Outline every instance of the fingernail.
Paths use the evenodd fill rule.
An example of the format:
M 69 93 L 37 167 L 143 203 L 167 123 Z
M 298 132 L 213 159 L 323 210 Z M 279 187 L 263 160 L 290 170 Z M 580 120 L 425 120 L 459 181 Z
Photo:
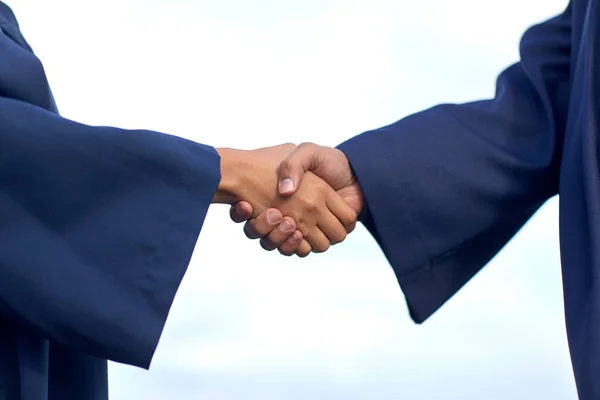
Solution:
M 236 208 L 236 212 L 240 214 L 244 214 L 245 212 L 244 208 L 240 205 L 242 204 L 237 204 L 235 210 Z
M 271 212 L 269 213 L 268 213 L 266 218 L 268 223 L 271 225 L 273 225 L 278 224 L 281 220 L 282 218 L 280 214 L 275 212 Z
M 293 235 L 289 238 L 289 240 L 290 242 L 295 243 L 300 241 L 300 238 L 295 234 Z
M 280 230 L 283 232 L 288 232 L 294 229 L 294 227 L 289 221 L 285 220 L 280 224 Z
M 293 190 L 294 188 L 294 183 L 292 179 L 288 178 L 287 178 L 279 182 L 279 192 L 282 193 L 286 193 Z

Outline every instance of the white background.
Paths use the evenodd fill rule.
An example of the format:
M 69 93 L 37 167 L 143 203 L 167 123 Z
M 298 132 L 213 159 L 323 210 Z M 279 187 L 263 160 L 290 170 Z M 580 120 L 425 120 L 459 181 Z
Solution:
M 16 12 L 24 34 L 43 61 L 63 115 L 84 123 L 159 130 L 216 146 L 251 148 L 291 141 L 334 145 L 362 131 L 382 126 L 436 103 L 469 101 L 493 96 L 496 74 L 518 58 L 518 40 L 528 26 L 562 11 L 565 0 L 421 0 L 417 1 L 353 0 L 236 0 L 101 0 L 7 0 Z M 576 399 L 563 320 L 557 226 L 557 198 L 550 201 L 491 264 L 422 327 L 412 324 L 392 271 L 373 239 L 362 227 L 328 253 L 299 260 L 264 252 L 257 243 L 246 240 L 240 227 L 229 221 L 226 207 L 212 207 L 188 273 L 178 295 L 150 371 L 114 364 L 110 368 L 111 399 L 462 399 Z

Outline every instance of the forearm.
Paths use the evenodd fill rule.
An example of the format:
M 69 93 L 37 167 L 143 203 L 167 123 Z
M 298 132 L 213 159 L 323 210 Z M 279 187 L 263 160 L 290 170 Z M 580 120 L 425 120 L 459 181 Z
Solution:
M 240 188 L 243 184 L 243 172 L 248 170 L 249 165 L 245 160 L 244 155 L 248 152 L 230 148 L 217 148 L 216 150 L 220 158 L 220 167 L 221 179 L 212 200 L 212 204 L 227 204 L 231 205 L 241 200 L 240 195 Z

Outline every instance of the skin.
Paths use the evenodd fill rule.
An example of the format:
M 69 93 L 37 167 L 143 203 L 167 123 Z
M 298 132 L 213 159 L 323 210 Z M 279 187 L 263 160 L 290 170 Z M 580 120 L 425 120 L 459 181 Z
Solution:
M 221 180 L 212 202 L 232 205 L 244 200 L 245 210 L 250 210 L 250 218 L 260 217 L 262 224 L 248 223 L 245 230 L 248 237 L 255 237 L 264 230 L 263 224 L 272 228 L 269 232 L 272 241 L 262 241 L 263 248 L 274 249 L 282 246 L 285 241 L 294 249 L 294 253 L 304 257 L 311 252 L 324 252 L 333 244 L 343 241 L 348 233 L 354 229 L 357 218 L 357 212 L 342 196 L 321 178 L 310 172 L 305 173 L 293 192 L 293 196 L 280 194 L 277 190 L 279 181 L 278 170 L 282 162 L 298 148 L 293 143 L 248 151 L 225 148 L 217 149 L 221 159 Z
M 292 151 L 281 163 L 278 167 L 279 191 L 282 196 L 290 197 L 296 194 L 306 178 L 314 174 L 324 180 L 346 203 L 358 216 L 362 211 L 366 202 L 359 184 L 345 155 L 340 150 L 311 143 L 303 143 Z M 262 248 L 270 250 L 277 248 L 281 254 L 286 255 L 299 254 L 300 249 L 304 255 L 305 249 L 301 249 L 293 234 L 282 231 L 280 226 L 271 222 L 269 216 L 282 216 L 281 211 L 275 208 L 266 209 L 257 216 L 255 211 L 250 203 L 241 200 L 230 209 L 230 217 L 237 223 L 247 221 L 244 230 L 247 236 L 254 239 L 260 238 Z

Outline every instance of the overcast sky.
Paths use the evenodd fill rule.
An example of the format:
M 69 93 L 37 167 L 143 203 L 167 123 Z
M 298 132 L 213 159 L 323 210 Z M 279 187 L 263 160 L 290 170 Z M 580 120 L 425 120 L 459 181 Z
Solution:
M 417 1 L 379 0 L 235 0 L 107 0 L 94 2 L 77 0 L 6 0 L 16 12 L 26 37 L 44 63 L 62 115 L 84 123 L 158 130 L 212 145 L 251 148 L 291 141 L 313 141 L 331 146 L 365 130 L 388 124 L 414 112 L 441 102 L 460 102 L 492 97 L 497 73 L 518 58 L 518 39 L 528 26 L 562 11 L 567 0 L 421 0 Z M 392 271 L 373 239 L 362 227 L 328 253 L 299 260 L 264 252 L 256 242 L 246 240 L 240 227 L 229 221 L 226 207 L 216 206 L 211 209 L 188 273 L 178 295 L 150 372 L 113 363 L 110 372 L 111 397 L 116 400 L 143 399 L 417 399 L 524 399 L 567 400 L 576 398 L 563 321 L 557 224 L 557 198 L 549 202 L 491 264 L 423 326 L 413 325 Z

